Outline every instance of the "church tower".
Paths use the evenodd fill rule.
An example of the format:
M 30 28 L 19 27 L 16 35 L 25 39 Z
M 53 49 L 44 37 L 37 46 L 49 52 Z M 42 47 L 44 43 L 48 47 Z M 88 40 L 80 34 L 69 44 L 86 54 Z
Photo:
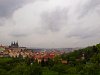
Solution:
M 18 48 L 19 47 L 18 42 L 19 41 L 15 42 L 16 41 L 12 42 L 11 41 L 11 46 L 8 47 L 12 48 Z
M 17 40 L 16 45 L 16 47 L 19 47 L 18 42 Z

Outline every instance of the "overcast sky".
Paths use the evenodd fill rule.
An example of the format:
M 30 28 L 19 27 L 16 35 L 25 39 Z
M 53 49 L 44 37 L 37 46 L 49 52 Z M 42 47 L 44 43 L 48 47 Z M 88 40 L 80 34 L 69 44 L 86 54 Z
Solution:
M 20 46 L 34 47 L 45 48 L 57 48 L 78 47 L 82 47 L 90 45 L 93 45 L 97 43 L 100 43 L 100 0 L 0 0 L 0 43 L 5 45 L 9 45 L 11 41 L 19 41 Z

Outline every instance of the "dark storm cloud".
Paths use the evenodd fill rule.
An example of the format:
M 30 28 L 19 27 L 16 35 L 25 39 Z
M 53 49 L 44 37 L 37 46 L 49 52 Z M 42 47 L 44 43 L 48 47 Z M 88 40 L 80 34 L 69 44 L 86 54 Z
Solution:
M 14 11 L 19 8 L 25 3 L 29 1 L 32 1 L 30 0 L 0 0 L 0 17 L 7 17 L 11 16 Z
M 54 11 L 52 12 L 47 12 L 43 13 L 41 18 L 42 22 L 43 25 L 42 25 L 44 29 L 49 30 L 53 32 L 55 32 L 60 31 L 60 30 L 62 27 L 67 21 L 67 15 L 68 11 L 65 7 L 65 9 L 61 9 L 59 8 Z
M 82 6 L 84 7 L 79 7 L 79 9 L 81 12 L 80 16 L 78 17 L 80 18 L 84 17 L 86 15 L 92 10 L 93 10 L 100 5 L 100 0 L 92 0 L 88 1 L 85 5 Z

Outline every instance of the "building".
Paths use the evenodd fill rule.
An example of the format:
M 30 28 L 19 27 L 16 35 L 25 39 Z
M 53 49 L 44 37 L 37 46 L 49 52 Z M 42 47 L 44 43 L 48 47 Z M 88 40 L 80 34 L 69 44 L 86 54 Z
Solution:
M 8 47 L 11 48 L 19 48 L 19 46 L 18 42 L 14 42 L 16 41 L 12 42 L 10 46 Z
M 15 41 L 10 43 L 12 44 L 9 46 L 10 51 L 11 50 L 13 50 L 19 52 L 17 51 L 22 51 L 26 50 L 26 47 L 20 47 L 18 41 L 16 43 Z

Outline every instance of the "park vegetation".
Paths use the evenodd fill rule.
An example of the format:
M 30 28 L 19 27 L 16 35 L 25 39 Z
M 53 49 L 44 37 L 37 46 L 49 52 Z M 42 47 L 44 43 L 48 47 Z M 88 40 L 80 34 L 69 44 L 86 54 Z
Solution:
M 77 50 L 74 51 L 69 53 L 65 53 L 59 56 L 56 56 L 53 60 L 51 59 L 47 59 L 49 60 L 45 62 L 43 61 L 40 63 L 39 63 L 32 58 L 31 59 L 29 58 L 24 58 L 26 59 L 20 58 L 12 58 L 6 57 L 0 58 L 0 75 L 100 75 L 100 44 L 97 44 L 97 45 L 86 47 L 88 48 L 85 48 Z M 68 62 L 65 64 L 61 62 L 63 60 Z

